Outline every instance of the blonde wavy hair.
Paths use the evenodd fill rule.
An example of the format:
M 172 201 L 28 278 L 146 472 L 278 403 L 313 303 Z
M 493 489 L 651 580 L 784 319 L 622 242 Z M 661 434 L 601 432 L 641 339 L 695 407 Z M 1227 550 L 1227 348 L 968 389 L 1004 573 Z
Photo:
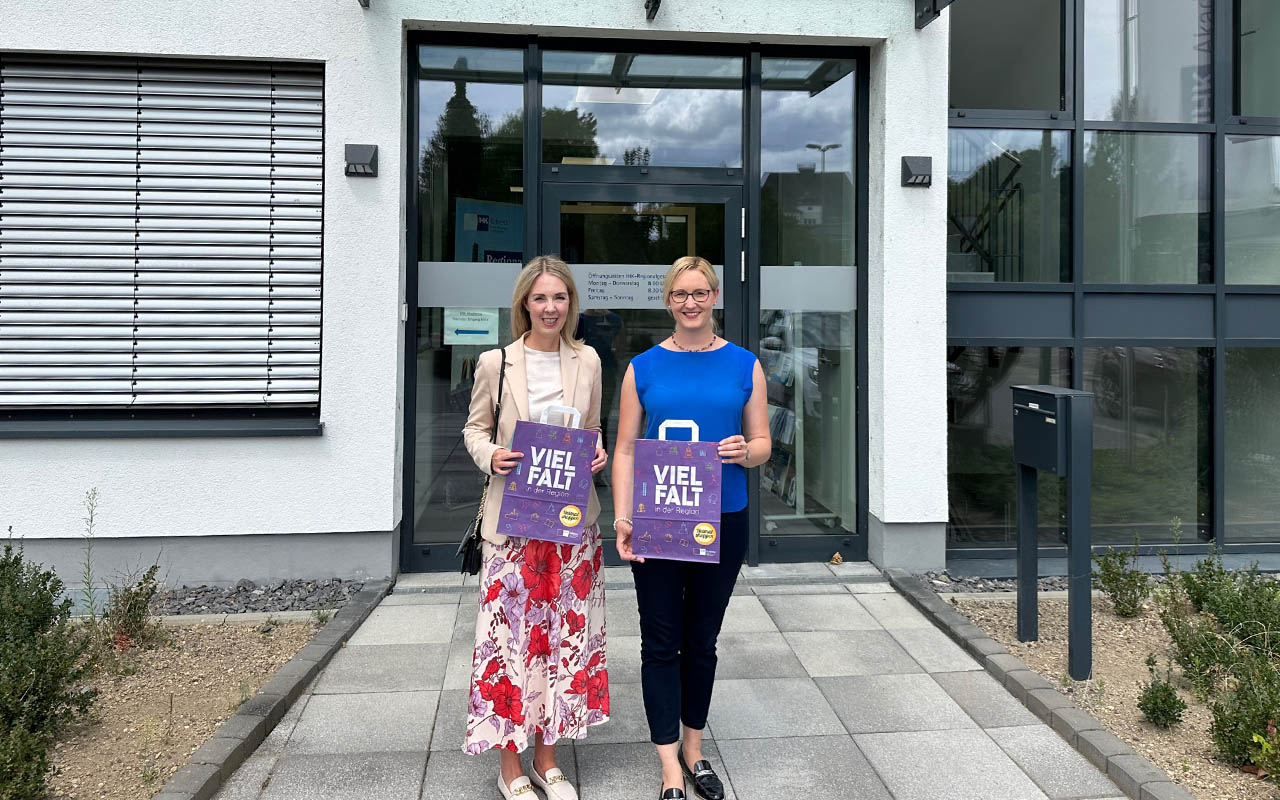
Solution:
M 576 349 L 580 346 L 581 342 L 572 338 L 578 325 L 579 297 L 571 270 L 565 262 L 554 256 L 543 255 L 536 257 L 526 264 L 518 275 L 514 285 L 511 309 L 511 327 L 514 339 L 519 339 L 532 328 L 532 324 L 525 304 L 538 277 L 544 274 L 549 274 L 560 279 L 566 286 L 569 297 L 569 304 L 565 321 L 560 332 L 561 339 L 568 345 Z

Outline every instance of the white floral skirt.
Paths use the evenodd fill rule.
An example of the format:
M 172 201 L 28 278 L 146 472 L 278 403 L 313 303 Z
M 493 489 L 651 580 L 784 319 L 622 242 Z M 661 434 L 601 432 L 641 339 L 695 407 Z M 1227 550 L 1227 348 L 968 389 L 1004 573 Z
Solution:
M 605 605 L 601 567 L 601 539 L 598 525 L 586 528 L 581 546 L 512 538 L 502 547 L 483 542 L 480 593 L 464 752 L 475 755 L 498 747 L 520 753 L 538 735 L 543 743 L 552 744 L 562 737 L 584 739 L 587 727 L 609 720 L 609 697 L 605 650 Z

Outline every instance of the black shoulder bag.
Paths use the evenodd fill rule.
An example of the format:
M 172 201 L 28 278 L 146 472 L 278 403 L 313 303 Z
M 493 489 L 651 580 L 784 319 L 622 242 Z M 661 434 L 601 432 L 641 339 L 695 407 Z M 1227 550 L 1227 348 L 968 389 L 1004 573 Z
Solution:
M 456 554 L 460 560 L 460 569 L 463 574 L 476 575 L 480 568 L 482 560 L 481 530 L 486 499 L 492 477 L 490 475 L 486 480 L 482 491 L 476 516 L 464 533 Z M 500 368 L 499 381 L 494 410 L 491 437 L 491 443 L 496 443 L 505 375 L 505 353 L 499 348 Z

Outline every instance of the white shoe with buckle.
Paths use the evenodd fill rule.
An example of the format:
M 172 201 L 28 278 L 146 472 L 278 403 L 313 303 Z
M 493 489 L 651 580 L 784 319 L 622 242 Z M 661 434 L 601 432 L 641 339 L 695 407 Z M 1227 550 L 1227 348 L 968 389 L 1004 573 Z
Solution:
M 515 779 L 508 786 L 499 773 L 498 780 L 498 786 L 502 795 L 505 800 L 536 800 L 536 795 L 528 777 L 523 775 Z
M 575 789 L 560 769 L 554 768 L 547 770 L 545 779 L 539 775 L 536 767 L 534 767 L 531 775 L 533 783 L 540 787 L 547 796 L 547 800 L 579 800 Z

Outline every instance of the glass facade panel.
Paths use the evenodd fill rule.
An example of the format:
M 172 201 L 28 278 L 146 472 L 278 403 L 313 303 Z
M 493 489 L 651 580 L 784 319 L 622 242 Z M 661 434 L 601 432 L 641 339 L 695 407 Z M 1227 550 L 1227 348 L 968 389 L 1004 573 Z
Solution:
M 1225 507 L 1226 541 L 1230 543 L 1267 541 L 1280 543 L 1280 445 L 1280 348 L 1230 348 L 1226 350 L 1225 469 Z
M 1210 433 L 1210 400 L 1212 380 L 1212 348 L 1122 347 L 1086 348 L 1084 360 L 1085 389 L 1094 392 L 1093 544 L 1131 545 L 1136 535 L 1146 544 L 1171 543 L 1170 520 L 1179 517 L 1186 541 L 1193 543 L 1211 530 L 1210 499 L 1212 492 Z
M 417 364 L 413 535 L 415 544 L 454 542 L 473 515 L 483 481 L 460 438 L 469 402 L 475 360 L 482 351 L 510 340 L 508 311 L 514 275 L 523 261 L 524 218 L 523 193 L 524 79 L 523 50 L 424 46 L 419 47 L 419 173 L 419 298 L 417 311 Z M 454 299 L 465 286 L 484 287 L 467 303 L 483 322 L 483 335 L 459 334 L 456 312 Z
M 854 62 L 849 60 L 765 58 L 762 62 L 761 165 L 761 277 L 758 354 L 766 376 L 773 449 L 771 460 L 759 469 L 764 534 L 829 533 L 856 528 L 856 449 L 847 444 L 856 441 L 856 364 L 855 179 Z
M 1226 209 L 1225 227 L 1226 249 L 1225 278 L 1228 283 L 1243 284 L 1280 284 L 1280 137 L 1226 135 L 1225 139 L 1226 189 L 1225 205 Z
M 995 109 L 1061 110 L 1063 102 L 1063 55 L 1062 0 L 967 0 L 950 6 L 951 45 L 950 54 L 950 104 L 952 108 Z
M 1235 62 L 1237 92 L 1236 113 L 1246 116 L 1280 117 L 1280 82 L 1276 82 L 1276 75 L 1280 73 L 1280 5 L 1273 0 L 1237 0 L 1237 21 Z
M 1070 133 L 1063 131 L 956 129 L 950 131 L 948 170 L 948 243 L 947 272 L 949 281 L 1005 281 L 1062 282 L 1071 280 L 1069 229 L 1070 219 Z
M 573 201 L 560 203 L 560 255 L 573 268 L 581 296 L 577 335 L 600 355 L 602 370 L 601 423 L 607 450 L 613 450 L 618 412 L 618 391 L 631 359 L 665 339 L 673 330 L 673 319 L 663 304 L 661 278 L 674 260 L 688 254 L 706 257 L 722 275 L 725 258 L 725 212 L 723 204 L 671 203 L 645 203 L 623 204 Z M 611 298 L 611 290 L 604 286 L 614 277 L 621 277 L 624 285 L 638 275 L 646 276 L 642 283 L 649 287 L 645 296 L 635 298 L 623 289 Z M 615 518 L 609 486 L 610 474 L 607 469 L 595 477 L 603 520 Z M 717 325 L 724 330 L 723 294 L 714 315 Z
M 1090 132 L 1085 132 L 1084 221 L 1084 280 L 1088 283 L 1195 284 L 1212 282 L 1211 258 L 1212 250 L 1209 137 L 1192 134 Z
M 1201 123 L 1212 121 L 1212 0 L 1084 0 L 1084 117 L 1088 120 Z
M 742 167 L 743 59 L 736 57 L 654 55 L 548 51 L 543 54 L 543 78 L 542 159 L 544 163 L 658 166 Z
M 1027 384 L 1070 385 L 1070 348 L 950 346 L 947 353 L 948 387 L 948 546 L 954 548 L 1016 546 L 1016 471 L 1013 459 L 1011 386 Z M 1045 545 L 1062 545 L 1060 533 L 1065 523 L 1065 498 L 1059 477 L 1040 472 L 1038 479 L 1039 541 Z

